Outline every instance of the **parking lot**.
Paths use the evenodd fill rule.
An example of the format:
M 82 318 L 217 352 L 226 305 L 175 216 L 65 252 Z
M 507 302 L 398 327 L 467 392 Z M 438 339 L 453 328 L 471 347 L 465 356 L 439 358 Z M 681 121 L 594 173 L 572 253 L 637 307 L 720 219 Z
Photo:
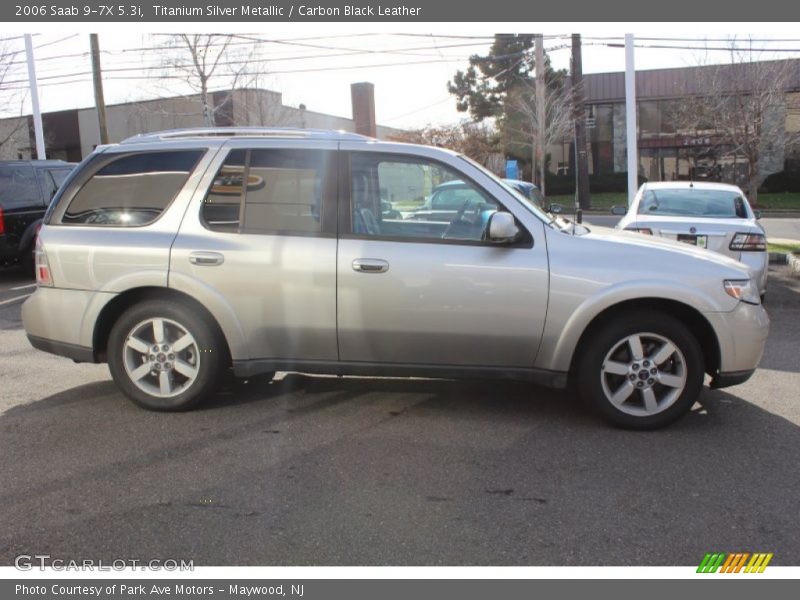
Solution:
M 20 296 L 32 291 L 17 271 L 0 271 L 0 483 L 0 564 L 11 564 L 18 554 L 46 554 L 65 559 L 192 559 L 196 565 L 693 565 L 708 551 L 774 552 L 773 565 L 800 564 L 800 428 L 800 318 L 800 280 L 789 278 L 785 266 L 771 269 L 767 306 L 773 323 L 762 366 L 748 383 L 724 390 L 707 390 L 689 415 L 668 429 L 643 434 L 607 428 L 567 394 L 515 383 L 320 377 L 284 374 L 272 384 L 222 391 L 212 403 L 187 414 L 155 414 L 136 408 L 115 389 L 104 365 L 80 365 L 30 349 L 20 324 Z

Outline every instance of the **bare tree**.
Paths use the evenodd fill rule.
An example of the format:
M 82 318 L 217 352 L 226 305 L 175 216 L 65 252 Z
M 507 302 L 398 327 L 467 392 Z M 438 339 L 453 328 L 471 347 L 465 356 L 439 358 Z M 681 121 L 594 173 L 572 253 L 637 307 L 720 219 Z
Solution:
M 281 93 L 268 90 L 263 87 L 263 73 L 256 72 L 248 75 L 247 80 L 248 89 L 237 103 L 235 116 L 237 124 L 257 126 L 280 127 L 294 127 L 305 128 L 305 106 L 301 105 L 299 109 L 292 108 L 283 104 Z
M 8 39 L 0 38 L 0 109 L 3 113 L 20 115 L 16 118 L 5 119 L 0 127 L 0 154 L 5 154 L 5 145 L 16 144 L 20 134 L 24 131 L 26 138 L 25 145 L 30 146 L 27 135 L 27 119 L 23 116 L 26 94 L 17 88 L 7 83 L 16 63 L 18 65 L 20 52 L 12 49 L 13 47 Z
M 497 166 L 492 164 L 494 157 L 502 154 L 503 150 L 500 141 L 500 136 L 494 128 L 485 122 L 479 123 L 468 121 L 455 124 L 436 126 L 429 126 L 416 130 L 407 131 L 391 136 L 390 140 L 402 142 L 422 144 L 446 148 L 459 152 L 490 168 Z
M 176 78 L 184 82 L 199 96 L 203 119 L 206 125 L 214 127 L 216 113 L 224 107 L 225 103 L 215 104 L 212 100 L 210 92 L 213 87 L 222 87 L 233 90 L 246 79 L 248 71 L 248 60 L 255 50 L 255 43 L 244 46 L 233 41 L 237 36 L 225 34 L 175 34 L 166 40 L 167 51 L 164 66 L 170 78 Z
M 534 149 L 540 144 L 547 148 L 553 145 L 562 143 L 564 139 L 572 134 L 574 124 L 573 115 L 572 90 L 562 80 L 555 78 L 546 81 L 544 93 L 544 112 L 538 109 L 534 83 L 521 84 L 509 93 L 508 100 L 509 107 L 522 118 L 507 120 L 506 129 L 533 141 L 532 145 Z M 546 194 L 544 172 L 546 163 L 542 158 L 540 166 L 542 173 L 540 177 L 542 194 Z M 540 122 L 541 114 L 544 118 L 544 122 Z
M 719 163 L 741 160 L 747 165 L 747 191 L 752 204 L 757 205 L 759 188 L 767 176 L 783 169 L 786 151 L 800 140 L 800 132 L 787 131 L 787 89 L 800 80 L 797 61 L 785 60 L 760 61 L 754 60 L 752 51 L 738 50 L 733 44 L 728 64 L 700 67 L 699 78 L 690 94 L 676 106 L 673 117 L 679 134 L 686 145 L 697 150 L 692 154 Z

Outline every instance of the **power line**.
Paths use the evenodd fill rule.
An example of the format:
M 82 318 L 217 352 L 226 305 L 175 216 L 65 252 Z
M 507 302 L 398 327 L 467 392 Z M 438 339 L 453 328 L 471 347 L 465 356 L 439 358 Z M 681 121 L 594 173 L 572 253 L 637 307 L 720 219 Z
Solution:
M 393 121 L 410 115 L 429 108 L 440 105 L 446 102 L 454 101 L 453 95 L 435 102 L 415 109 L 402 114 L 387 118 L 382 118 L 381 121 L 386 122 Z
M 640 44 L 634 43 L 634 48 L 647 49 L 666 49 L 689 50 L 717 51 L 736 52 L 749 52 L 753 53 L 757 52 L 774 53 L 795 53 L 800 52 L 800 48 L 750 48 L 735 46 L 722 47 L 700 46 L 686 46 L 668 45 L 646 44 Z M 603 45 L 613 48 L 624 48 L 624 44 L 607 43 L 605 44 L 593 44 L 596 45 Z
M 56 40 L 35 46 L 35 49 L 39 49 L 66 41 L 73 38 L 78 37 L 79 34 L 75 33 L 77 34 L 72 34 Z
M 306 73 L 365 69 L 370 68 L 377 68 L 411 66 L 423 64 L 432 64 L 450 62 L 449 60 L 437 59 L 374 64 L 326 67 L 287 70 L 257 71 L 248 72 L 247 76 Z M 164 79 L 179 80 L 187 80 L 186 76 L 164 74 L 156 76 L 104 76 L 104 80 L 160 80 Z M 91 75 L 91 71 L 42 77 L 41 80 L 49 80 L 69 77 L 73 78 Z M 6 87 L 5 90 L 18 89 L 26 89 L 26 85 L 18 87 Z M 13 84 L 23 83 L 27 80 L 14 80 L 6 83 Z M 133 68 L 127 68 L 123 71 L 140 70 Z M 113 71 L 111 69 L 103 70 L 107 72 Z M 46 83 L 44 85 L 52 85 Z

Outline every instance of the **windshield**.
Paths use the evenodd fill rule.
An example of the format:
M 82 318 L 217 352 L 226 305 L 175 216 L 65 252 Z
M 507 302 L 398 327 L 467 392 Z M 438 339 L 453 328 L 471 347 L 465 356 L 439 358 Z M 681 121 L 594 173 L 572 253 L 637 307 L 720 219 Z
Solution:
M 744 199 L 740 193 L 727 190 L 685 188 L 683 189 L 669 189 L 647 190 L 639 203 L 638 214 L 654 216 L 695 216 L 711 218 L 748 218 Z
M 464 155 L 459 155 L 460 158 L 478 169 L 489 177 L 495 182 L 514 195 L 515 198 L 519 200 L 522 205 L 541 220 L 548 224 L 552 223 L 553 219 L 533 202 L 523 194 L 505 182 L 499 177 L 479 163 Z

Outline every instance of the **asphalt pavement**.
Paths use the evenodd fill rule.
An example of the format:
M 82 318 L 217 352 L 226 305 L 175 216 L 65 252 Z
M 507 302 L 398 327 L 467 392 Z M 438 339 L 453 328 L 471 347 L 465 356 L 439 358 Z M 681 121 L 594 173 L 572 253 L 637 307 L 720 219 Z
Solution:
M 271 384 L 224 390 L 206 407 L 186 414 L 158 414 L 136 408 L 117 391 L 103 365 L 80 365 L 30 349 L 21 330 L 18 300 L 10 301 L 27 281 L 12 273 L 0 273 L 0 374 L 3 389 L 0 428 L 0 564 L 11 564 L 18 554 L 46 554 L 67 560 L 189 559 L 200 565 L 695 565 L 710 551 L 774 552 L 773 565 L 800 564 L 800 428 L 800 360 L 798 356 L 800 280 L 787 277 L 786 267 L 772 268 L 767 305 L 773 324 L 762 366 L 748 383 L 725 390 L 706 390 L 690 414 L 666 430 L 632 433 L 607 427 L 567 394 L 521 383 L 318 377 L 287 373 Z

